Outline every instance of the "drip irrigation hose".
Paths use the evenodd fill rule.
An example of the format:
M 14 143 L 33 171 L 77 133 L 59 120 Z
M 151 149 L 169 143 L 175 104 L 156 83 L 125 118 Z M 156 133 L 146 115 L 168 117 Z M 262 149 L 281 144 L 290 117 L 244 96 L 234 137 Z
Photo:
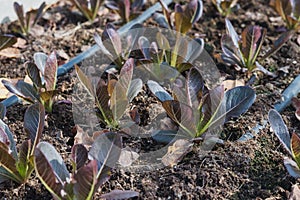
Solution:
M 57 73 L 57 77 L 65 75 L 69 71 L 73 68 L 75 64 L 77 64 L 85 59 L 86 59 L 94 54 L 99 50 L 100 50 L 99 46 L 95 44 L 91 47 L 70 60 L 70 61 L 58 67 Z M 161 10 L 161 6 L 160 3 L 156 3 L 141 14 L 141 15 L 127 23 L 121 27 L 117 30 L 119 34 L 123 34 L 129 30 L 133 25 L 138 23 L 142 23 L 150 17 L 157 11 Z M 14 95 L 2 101 L 1 103 L 7 108 L 21 101 L 20 100 L 16 95 Z M 168 5 L 173 1 L 171 0 L 166 0 L 163 2 L 167 5 Z
M 281 102 L 274 105 L 274 109 L 278 111 L 278 112 L 282 112 L 291 102 L 291 99 L 296 96 L 300 93 L 300 75 L 298 75 L 292 82 L 284 91 L 282 94 L 282 100 Z M 259 131 L 265 128 L 267 124 L 268 119 L 264 119 L 262 124 L 260 124 L 258 123 L 252 130 L 247 132 L 240 137 L 237 141 L 239 142 L 243 142 L 253 138 L 253 137 L 259 133 Z

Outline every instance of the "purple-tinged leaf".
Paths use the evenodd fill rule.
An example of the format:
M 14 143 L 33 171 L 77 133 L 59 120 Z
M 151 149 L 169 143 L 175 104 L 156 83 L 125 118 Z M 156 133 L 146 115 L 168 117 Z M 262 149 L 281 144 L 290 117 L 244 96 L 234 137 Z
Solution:
M 127 96 L 128 102 L 131 102 L 138 94 L 142 89 L 143 85 L 143 83 L 141 79 L 133 79 L 131 82 L 127 92 Z
M 44 1 L 39 7 L 38 9 L 32 25 L 33 27 L 35 25 L 42 16 L 43 15 L 45 10 L 44 10 L 46 6 L 46 4 Z
M 100 47 L 101 51 L 111 59 L 113 58 L 112 54 L 107 50 L 102 41 L 102 39 L 96 32 L 94 35 L 94 39 L 97 45 Z
M 263 29 L 258 26 L 253 26 L 249 25 L 251 26 L 246 27 L 242 33 L 242 46 L 241 50 L 248 64 L 247 66 L 252 65 L 254 64 L 257 57 L 260 51 L 262 44 L 263 44 L 266 32 L 266 29 Z
M 300 121 L 300 99 L 299 99 L 295 97 L 293 97 L 292 100 L 292 104 L 293 106 L 296 110 L 295 114 L 296 118 Z M 1 110 L 1 107 L 0 109 Z M 1 114 L 1 111 L 0 112 Z
M 198 103 L 199 104 L 202 98 L 204 90 L 204 81 L 201 75 L 197 69 L 192 67 L 188 74 L 187 81 L 187 93 L 188 99 L 188 105 L 193 108 L 194 102 Z
M 9 148 L 11 152 L 11 153 L 15 160 L 17 160 L 17 153 L 16 144 L 14 140 L 14 138 L 7 125 L 0 119 L 0 129 L 4 130 L 7 137 L 8 137 L 9 141 Z
M 89 152 L 89 158 L 97 160 L 98 164 L 99 170 L 97 177 L 97 179 L 101 176 L 102 170 L 106 166 L 110 168 L 113 168 L 118 160 L 121 152 L 121 145 L 122 143 L 120 134 L 112 132 L 108 132 L 100 135 L 96 138 Z
M 231 38 L 233 43 L 235 47 L 235 48 L 239 48 L 239 44 L 240 38 L 234 29 L 234 28 L 229 20 L 229 19 L 226 18 L 225 21 L 226 25 L 226 29 L 227 33 L 230 37 Z
M 10 151 L 7 147 L 7 145 L 1 142 L 0 143 L 0 176 L 3 176 L 9 179 L 13 180 L 18 183 L 22 183 L 23 182 L 16 167 L 16 161 L 12 154 L 8 151 Z
M 56 55 L 55 51 L 48 56 L 45 67 L 44 72 L 44 77 L 46 89 L 48 91 L 55 90 L 57 78 L 57 67 L 58 67 Z
M 131 120 L 135 122 L 135 124 L 140 124 L 141 120 L 140 122 L 140 115 L 137 108 L 135 108 L 129 111 L 130 118 L 133 119 Z
M 131 4 L 130 0 L 122 0 L 124 1 L 119 1 L 119 12 L 122 19 L 126 22 L 130 21 L 130 10 Z
M 5 117 L 6 113 L 6 106 L 2 103 L 0 103 L 0 118 L 1 120 Z
M 193 40 L 188 43 L 187 50 L 185 58 L 186 61 L 191 63 L 198 58 L 199 58 L 199 57 L 202 52 L 204 48 L 204 40 L 201 38 L 197 38 Z
M 28 134 L 31 141 L 33 145 L 32 146 L 32 150 L 33 152 L 35 148 L 37 144 L 38 144 L 41 137 L 44 126 L 45 118 L 45 110 L 43 105 L 39 103 L 37 103 L 28 107 L 28 108 L 25 113 L 24 120 L 24 128 L 26 133 Z
M 37 65 L 31 62 L 26 62 L 25 65 L 26 70 L 28 75 L 34 84 L 36 88 L 41 88 L 42 86 L 42 82 L 40 74 L 40 72 L 39 68 L 36 66 Z
M 292 155 L 291 144 L 291 138 L 289 133 L 287 127 L 278 111 L 271 109 L 268 114 L 268 119 L 271 126 L 275 134 L 282 144 L 287 151 Z
M 225 63 L 233 65 L 237 65 L 241 67 L 245 66 L 243 59 L 243 57 L 238 57 L 241 55 L 239 51 L 240 51 L 239 48 L 235 47 L 235 46 L 232 39 L 229 35 L 223 35 L 221 39 L 221 45 L 223 53 L 222 55 L 222 59 Z
M 112 112 L 110 108 L 109 103 L 110 99 L 108 86 L 103 79 L 100 79 L 97 84 L 96 90 L 97 106 L 102 109 L 104 113 L 102 113 L 103 116 L 103 114 L 110 119 L 113 117 Z
M 196 133 L 196 124 L 194 116 L 193 109 L 187 105 L 183 103 L 181 103 L 175 100 L 168 100 L 162 102 L 162 105 L 169 117 L 175 122 L 187 133 L 188 133 L 190 137 L 191 135 L 193 138 Z
M 255 91 L 251 88 L 247 86 L 240 86 L 227 90 L 225 94 L 224 99 L 226 106 L 226 117 L 225 121 L 227 121 L 231 118 L 234 117 L 238 117 L 243 113 L 245 113 L 254 102 L 256 98 L 256 96 Z
M 121 39 L 118 33 L 112 24 L 107 24 L 102 34 L 102 40 L 103 44 L 106 48 L 113 56 L 114 59 L 119 58 L 117 57 L 121 56 L 122 50 L 122 46 Z
M 6 80 L 2 80 L 2 84 L 6 87 L 8 91 L 32 103 L 33 103 L 38 99 L 36 91 L 34 91 L 34 87 L 27 83 L 26 83 L 23 81 L 18 81 L 17 85 L 16 86 L 14 85 L 10 82 Z
M 48 155 L 53 152 L 54 147 L 50 145 L 51 144 L 45 142 L 40 142 L 35 150 L 34 159 L 35 171 L 37 175 L 43 184 L 46 188 L 52 195 L 55 199 L 61 199 L 61 193 L 63 189 L 63 185 L 62 181 L 59 176 L 55 170 L 55 166 L 58 166 L 63 163 L 55 162 L 55 158 L 54 160 L 49 160 Z M 59 156 L 58 161 L 62 162 L 62 160 L 59 154 L 55 151 L 54 156 Z M 39 146 L 41 146 L 43 150 L 40 150 Z M 51 151 L 47 153 L 47 149 Z
M 1 126 L 0 129 L 0 142 L 8 146 L 10 145 L 10 141 L 5 131 Z
M 163 28 L 167 28 L 165 29 L 169 28 L 169 26 L 168 21 L 167 21 L 165 16 L 163 14 L 159 13 L 154 13 L 153 16 L 154 21 L 159 25 L 159 27 Z
M 54 178 L 56 183 L 58 182 L 62 184 L 68 180 L 66 179 L 70 179 L 70 175 L 64 162 L 61 156 L 60 155 L 52 145 L 46 142 L 41 142 L 37 145 L 36 150 L 35 157 L 35 162 L 40 159 L 44 160 L 42 162 L 47 162 L 43 164 L 39 161 L 36 165 L 38 172 L 42 178 L 46 175 L 46 177 L 50 176 L 50 174 L 48 175 L 43 173 L 49 173 L 47 172 L 53 171 L 55 174 Z M 45 167 L 43 169 L 42 165 L 43 166 Z M 50 167 L 51 169 L 48 168 Z
M 288 172 L 292 177 L 296 178 L 300 178 L 300 170 L 296 162 L 291 159 L 287 157 L 285 157 L 284 160 L 284 164 Z
M 192 24 L 196 23 L 201 17 L 203 12 L 203 4 L 202 0 L 191 0 L 189 4 L 187 5 L 187 9 L 185 11 L 187 16 L 190 17 L 191 21 L 190 20 L 191 24 Z
M 10 47 L 16 43 L 17 42 L 17 38 L 15 36 L 11 35 L 0 35 L 0 50 L 4 49 L 8 47 Z
M 17 15 L 19 22 L 22 28 L 25 28 L 26 27 L 25 23 L 24 12 L 23 5 L 21 5 L 16 2 L 14 2 L 14 10 Z
M 295 133 L 293 133 L 292 136 L 290 144 L 291 144 L 291 148 L 293 157 L 296 162 L 299 168 L 300 164 L 300 140 L 299 136 Z
M 34 166 L 30 163 L 32 163 L 30 159 L 31 157 L 31 144 L 32 144 L 30 140 L 27 140 L 23 142 L 20 147 L 19 150 L 18 160 L 16 164 L 16 167 L 20 175 L 23 179 L 25 181 L 28 179 L 32 172 L 34 168 Z
M 143 5 L 144 5 L 146 0 L 134 0 L 132 4 L 131 5 L 131 9 L 133 13 L 137 13 L 136 12 L 142 9 Z
M 72 152 L 71 154 L 73 162 L 76 164 L 76 170 L 77 170 L 82 167 L 83 167 L 86 162 L 88 158 L 88 152 L 86 148 L 85 149 L 84 145 L 80 144 L 75 144 L 72 148 Z
M 74 176 L 75 183 L 74 186 L 74 193 L 78 200 L 79 199 L 92 199 L 92 197 L 95 191 L 97 191 L 97 189 L 95 185 L 97 185 L 97 181 L 98 165 L 96 160 L 92 160 L 86 165 L 80 168 Z
M 120 190 L 114 190 L 110 192 L 105 194 L 101 195 L 101 199 L 102 198 L 106 200 L 110 200 L 123 199 L 127 199 L 135 197 L 138 197 L 139 195 L 139 193 L 134 191 L 124 190 L 126 191 Z
M 141 50 L 143 54 L 145 59 L 149 60 L 151 59 L 150 50 L 150 43 L 148 39 L 146 37 L 142 36 L 138 39 L 139 48 L 141 49 Z
M 267 58 L 278 51 L 287 41 L 289 41 L 294 33 L 293 31 L 288 31 L 286 32 L 285 32 L 279 36 L 279 37 L 274 43 L 272 47 L 261 59 L 262 60 L 266 59 Z
M 134 68 L 134 60 L 133 58 L 129 58 L 121 69 L 120 74 L 119 80 L 117 82 L 114 88 L 113 93 L 110 100 L 111 105 L 111 109 L 113 112 L 114 119 L 117 120 L 121 118 L 121 117 L 124 113 L 128 104 L 128 99 L 127 95 L 129 90 Z
M 34 54 L 34 62 L 44 77 L 45 71 L 45 69 L 48 57 L 46 54 L 41 52 L 38 52 Z
M 147 83 L 148 87 L 153 94 L 162 102 L 170 100 L 174 100 L 172 96 L 163 88 L 156 82 L 151 80 L 150 79 Z
M 79 67 L 80 66 L 75 65 L 75 68 L 77 76 L 78 77 L 80 81 L 89 93 L 90 95 L 94 97 L 96 96 L 95 93 L 94 88 L 90 80 L 83 72 Z

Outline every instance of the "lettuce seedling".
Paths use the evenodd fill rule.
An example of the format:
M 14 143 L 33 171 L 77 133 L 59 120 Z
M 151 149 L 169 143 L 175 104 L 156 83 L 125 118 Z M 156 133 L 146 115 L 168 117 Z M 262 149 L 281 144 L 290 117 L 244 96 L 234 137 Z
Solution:
M 228 16 L 230 13 L 231 15 L 232 9 L 236 7 L 237 3 L 238 0 L 212 0 L 213 3 L 221 15 L 226 16 Z
M 295 133 L 294 132 L 290 138 L 290 135 L 286 125 L 283 120 L 281 116 L 275 109 L 271 109 L 268 114 L 268 119 L 273 131 L 283 146 L 287 151 L 293 159 L 293 160 L 287 157 L 284 158 L 284 164 L 288 171 L 290 175 L 296 178 L 300 178 L 300 140 L 299 136 Z
M 221 41 L 221 46 L 223 52 L 221 56 L 224 63 L 235 66 L 239 69 L 241 68 L 245 68 L 249 71 L 256 69 L 260 70 L 267 74 L 272 75 L 272 73 L 268 71 L 261 66 L 257 60 L 257 58 L 261 50 L 262 45 L 264 41 L 266 33 L 266 29 L 262 28 L 258 26 L 253 26 L 251 25 L 246 27 L 243 31 L 241 37 L 237 34 L 232 25 L 230 21 L 226 18 L 226 26 L 227 34 L 223 35 Z M 282 47 L 285 42 L 289 40 L 291 36 L 291 32 L 286 32 L 279 37 L 274 43 L 273 47 L 263 56 L 261 60 L 265 59 L 270 56 Z
M 17 42 L 17 38 L 16 37 L 12 35 L 4 34 L 5 35 L 0 35 L 0 51 L 4 49 L 12 46 L 13 45 Z
M 24 130 L 30 139 L 24 141 L 19 148 L 19 152 L 17 152 L 16 145 L 14 141 L 13 136 L 8 127 L 1 119 L 0 121 L 0 183 L 7 180 L 12 180 L 20 184 L 25 183 L 28 179 L 34 169 L 33 160 L 34 153 L 35 149 L 38 144 L 41 137 L 44 126 L 45 114 L 44 107 L 38 103 L 33 105 L 29 106 L 25 113 L 24 120 Z
M 103 1 L 101 0 L 71 0 L 71 1 L 80 11 L 90 22 L 94 22 L 94 21 L 97 16 L 97 14 L 101 5 Z
M 223 85 L 210 89 L 205 86 L 203 78 L 197 69 L 193 67 L 189 71 L 185 85 L 180 90 L 175 83 L 172 89 L 174 98 L 169 95 L 158 83 L 150 80 L 147 85 L 151 91 L 160 101 L 168 116 L 186 133 L 187 133 L 189 138 L 196 138 L 201 136 L 210 129 L 212 130 L 222 125 L 233 117 L 238 117 L 243 113 L 247 111 L 250 106 L 254 103 L 256 96 L 254 90 L 247 86 L 242 86 L 236 87 L 225 92 Z M 180 92 L 184 89 L 185 87 L 185 92 Z
M 96 105 L 100 112 L 99 118 L 104 124 L 113 129 L 118 128 L 118 121 L 123 115 L 129 102 L 137 95 L 142 88 L 142 79 L 132 79 L 134 67 L 134 58 L 129 58 L 125 63 L 120 72 L 119 79 L 108 79 L 107 83 L 101 76 L 96 86 L 94 86 L 90 78 L 85 75 L 81 69 L 77 66 L 75 66 L 76 72 L 78 77 L 80 81 L 91 96 L 95 99 Z
M 106 0 L 105 2 L 105 6 L 110 9 L 117 12 L 120 16 L 123 22 L 126 23 L 137 16 L 143 7 L 145 0 Z
M 66 165 L 60 155 L 52 145 L 46 142 L 40 142 L 35 151 L 34 163 L 36 172 L 38 177 L 46 188 L 52 195 L 54 199 L 65 199 L 69 200 L 78 199 L 84 199 L 88 200 L 92 199 L 94 194 L 98 189 L 101 186 L 109 179 L 111 171 L 115 164 L 118 160 L 121 152 L 121 137 L 119 134 L 112 132 L 104 133 L 97 137 L 88 153 L 87 149 L 81 144 L 77 144 L 72 147 L 71 155 L 72 169 L 71 175 L 67 169 Z M 117 193 L 109 199 L 121 199 L 133 197 L 139 195 L 135 192 L 129 191 L 124 191 L 124 193 Z
M 286 24 L 287 28 L 290 30 L 299 30 L 300 26 L 300 1 L 298 0 L 271 0 L 270 3 L 270 4 L 282 18 Z
M 27 35 L 30 31 L 31 28 L 35 25 L 45 12 L 46 4 L 44 1 L 37 10 L 33 10 L 28 12 L 24 15 L 24 11 L 23 6 L 16 2 L 14 2 L 14 9 L 19 21 L 22 34 Z
M 34 62 L 29 62 L 25 63 L 26 69 L 27 69 L 27 73 L 34 85 L 32 85 L 21 80 L 16 83 L 15 85 L 8 81 L 2 80 L 3 85 L 12 93 L 27 101 L 31 103 L 39 102 L 43 104 L 48 112 L 52 112 L 53 101 L 56 94 L 57 68 L 58 66 L 55 52 L 53 52 L 48 56 L 43 53 L 39 52 L 34 54 Z
M 165 17 L 165 21 L 168 25 L 169 29 L 172 30 L 176 31 L 174 37 L 175 35 L 176 41 L 174 47 L 172 50 L 170 65 L 174 67 L 178 64 L 179 54 L 181 50 L 182 46 L 182 35 L 184 36 L 201 17 L 202 15 L 203 9 L 203 5 L 202 0 L 191 0 L 184 8 L 182 5 L 178 4 L 175 5 L 174 13 L 172 13 L 164 3 L 162 0 L 160 0 L 161 6 L 162 4 L 163 12 Z

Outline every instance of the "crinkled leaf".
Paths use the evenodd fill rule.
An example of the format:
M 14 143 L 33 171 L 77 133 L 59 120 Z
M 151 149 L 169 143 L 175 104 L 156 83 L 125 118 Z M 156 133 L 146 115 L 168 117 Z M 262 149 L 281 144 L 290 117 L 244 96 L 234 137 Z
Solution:
M 134 191 L 124 190 L 126 191 L 120 190 L 114 190 L 110 192 L 105 194 L 101 195 L 101 199 L 102 198 L 106 200 L 124 199 L 130 199 L 128 198 L 138 197 L 139 195 L 139 193 Z
M 48 91 L 55 90 L 57 77 L 57 65 L 58 67 L 57 61 L 56 54 L 57 53 L 53 52 L 48 56 L 46 63 L 44 71 L 44 78 L 47 92 Z
M 72 147 L 72 151 L 71 154 L 73 162 L 76 164 L 76 170 L 77 170 L 82 167 L 83 167 L 86 162 L 88 158 L 88 152 L 86 148 L 85 149 L 84 145 L 80 144 L 76 144 Z
M 134 60 L 135 59 L 131 58 L 126 61 L 120 72 L 120 76 L 118 81 L 115 86 L 114 89 L 113 93 L 111 97 L 111 110 L 113 111 L 114 119 L 117 120 L 121 118 L 121 117 L 124 113 L 129 102 L 128 103 L 128 98 L 127 98 L 133 73 L 134 65 Z
M 74 187 L 74 193 L 77 199 L 92 199 L 92 197 L 95 191 L 97 191 L 97 188 L 95 188 L 97 184 L 97 177 L 98 169 L 98 165 L 96 160 L 92 160 L 86 165 L 78 169 L 77 173 L 75 173 L 74 178 L 75 182 Z
M 41 142 L 37 145 L 36 150 L 35 157 L 35 163 L 36 161 L 41 159 L 46 163 L 42 164 L 39 160 L 37 164 L 36 164 L 38 172 L 43 179 L 51 175 L 44 174 L 45 172 L 48 173 L 48 171 L 54 171 L 52 172 L 56 174 L 53 178 L 49 178 L 52 180 L 54 177 L 56 184 L 57 182 L 62 183 L 66 181 L 70 178 L 70 176 L 65 164 L 61 156 L 60 155 L 52 145 L 46 142 Z M 46 176 L 46 177 L 43 176 L 47 175 Z M 51 169 L 48 168 L 50 167 Z
M 271 109 L 268 114 L 268 119 L 271 126 L 275 134 L 287 151 L 292 155 L 291 144 L 291 139 L 289 134 L 288 129 L 281 116 L 275 109 Z
M 163 102 L 169 100 L 173 100 L 173 97 L 162 87 L 156 82 L 151 80 L 148 80 L 147 84 L 150 90 L 159 100 L 159 101 Z
M 37 88 L 41 88 L 42 86 L 42 82 L 40 74 L 40 72 L 39 68 L 36 66 L 37 65 L 31 62 L 26 62 L 25 65 L 27 73 L 30 78 L 34 84 Z
M 52 145 L 46 142 L 40 142 L 35 150 L 34 159 L 35 171 L 37 175 L 43 184 L 46 188 L 52 195 L 55 199 L 60 199 L 63 186 L 62 180 L 57 172 L 61 170 L 58 169 L 61 168 L 65 168 L 61 171 L 65 171 L 66 169 L 64 164 L 62 164 L 62 159 L 58 153 L 56 151 Z M 48 157 L 52 152 L 53 156 Z M 63 165 L 65 167 L 60 167 Z
M 41 137 L 44 126 L 45 118 L 45 110 L 43 105 L 39 103 L 36 103 L 36 104 L 29 106 L 25 113 L 24 120 L 24 128 L 30 139 L 33 145 L 32 147 L 33 151 L 34 149 L 39 142 L 39 141 Z
M 292 134 L 291 143 L 291 148 L 293 157 L 296 162 L 299 168 L 300 164 L 300 140 L 299 136 L 295 133 Z
M 16 43 L 17 42 L 17 38 L 15 36 L 9 35 L 0 35 L 0 50 L 2 50 L 8 47 L 10 47 Z
M 287 157 L 285 157 L 284 160 L 284 164 L 287 170 L 292 177 L 296 178 L 300 178 L 300 170 L 296 162 L 291 159 Z
M 6 113 L 6 106 L 2 103 L 0 103 L 0 118 L 1 120 L 5 117 Z
M 42 74 L 43 76 L 45 72 L 46 63 L 48 58 L 48 57 L 45 53 L 39 52 L 38 52 L 34 54 L 34 62 Z

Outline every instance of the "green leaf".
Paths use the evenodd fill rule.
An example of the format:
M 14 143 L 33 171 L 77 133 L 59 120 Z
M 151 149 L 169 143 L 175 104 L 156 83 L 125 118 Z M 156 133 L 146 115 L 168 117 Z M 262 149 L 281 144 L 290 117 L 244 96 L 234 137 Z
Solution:
M 17 42 L 17 38 L 15 36 L 9 35 L 0 35 L 0 50 L 5 49 L 5 48 L 10 47 L 16 43 Z
M 31 163 L 31 142 L 30 140 L 27 140 L 23 142 L 19 149 L 19 154 L 18 158 L 19 158 L 16 164 L 16 167 L 20 175 L 23 179 L 25 181 L 28 179 L 32 172 L 34 168 L 33 163 Z
M 37 144 L 38 144 L 41 137 L 44 126 L 45 118 L 45 110 L 42 104 L 38 103 L 32 105 L 26 110 L 24 118 L 24 128 L 26 133 L 28 134 L 31 141 L 33 145 L 32 146 L 32 152 L 31 154 L 33 155 L 34 150 Z

